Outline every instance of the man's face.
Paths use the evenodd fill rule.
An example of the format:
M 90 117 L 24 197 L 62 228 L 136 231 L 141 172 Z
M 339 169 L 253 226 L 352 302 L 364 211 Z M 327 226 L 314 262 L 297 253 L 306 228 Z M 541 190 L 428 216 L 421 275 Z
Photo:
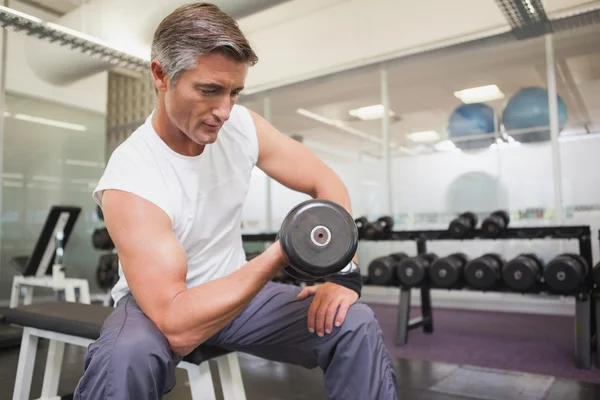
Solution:
M 182 72 L 174 88 L 169 81 L 164 88 L 164 99 L 166 111 L 171 123 L 196 143 L 202 145 L 213 143 L 217 139 L 217 135 L 224 122 L 228 120 L 232 108 L 237 101 L 244 84 L 247 73 L 247 65 L 233 60 L 220 53 L 215 52 L 199 57 L 196 68 Z

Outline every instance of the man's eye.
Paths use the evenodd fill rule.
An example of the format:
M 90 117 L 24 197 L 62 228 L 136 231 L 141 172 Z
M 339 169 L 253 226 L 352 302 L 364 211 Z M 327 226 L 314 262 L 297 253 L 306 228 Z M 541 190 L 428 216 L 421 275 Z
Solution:
M 201 91 L 204 96 L 209 96 L 215 93 L 215 90 L 203 90 Z

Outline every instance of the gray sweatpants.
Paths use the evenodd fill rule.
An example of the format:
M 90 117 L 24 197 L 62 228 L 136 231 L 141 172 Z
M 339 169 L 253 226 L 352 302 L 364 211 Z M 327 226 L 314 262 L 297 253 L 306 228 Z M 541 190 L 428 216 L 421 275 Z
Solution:
M 301 289 L 296 286 L 270 282 L 232 322 L 208 340 L 206 344 L 251 354 L 267 359 L 312 368 L 320 367 L 324 373 L 325 385 L 330 398 L 348 400 L 397 400 L 396 374 L 384 344 L 381 330 L 372 310 L 362 303 L 355 303 L 350 309 L 344 323 L 330 334 L 322 337 L 310 333 L 307 328 L 307 313 L 313 297 L 299 301 L 295 298 Z M 133 297 L 129 295 L 121 300 L 104 324 L 100 338 L 89 346 L 85 359 L 85 372 L 76 389 L 74 398 L 83 400 L 102 399 L 159 399 L 175 387 L 175 369 L 180 359 L 170 349 L 166 338 L 140 309 Z

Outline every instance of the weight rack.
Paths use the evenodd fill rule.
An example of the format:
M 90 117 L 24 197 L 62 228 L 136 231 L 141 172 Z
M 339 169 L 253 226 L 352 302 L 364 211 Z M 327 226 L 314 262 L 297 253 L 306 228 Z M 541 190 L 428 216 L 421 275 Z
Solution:
M 519 239 L 523 240 L 542 239 L 564 239 L 579 240 L 579 253 L 587 262 L 591 270 L 593 266 L 591 242 L 591 231 L 589 226 L 562 226 L 558 227 L 520 228 L 508 228 L 497 237 L 491 238 L 483 236 L 479 228 L 462 238 L 451 237 L 449 230 L 432 230 L 398 231 L 392 232 L 385 238 L 376 240 L 381 241 L 415 241 L 417 246 L 417 255 L 423 255 L 427 253 L 427 241 L 446 240 L 462 241 L 467 240 L 510 240 Z M 587 369 L 591 368 L 592 315 L 594 308 L 591 295 L 592 280 L 590 272 L 586 281 L 573 293 L 568 295 L 576 298 L 575 315 L 575 352 L 576 364 L 578 368 Z M 433 319 L 430 290 L 439 288 L 427 280 L 420 288 L 421 292 L 421 316 L 409 321 L 411 288 L 401 285 L 398 309 L 396 344 L 400 346 L 407 344 L 409 331 L 422 326 L 425 333 L 433 333 Z M 538 284 L 535 289 L 523 293 L 543 293 L 563 295 L 559 293 L 555 293 Z M 500 284 L 489 292 L 505 292 L 518 293 Z M 443 288 L 445 290 L 462 290 L 462 288 L 451 289 Z M 477 290 L 464 287 L 465 289 L 473 291 Z M 600 294 L 596 301 L 600 302 Z M 373 239 L 361 239 L 367 241 Z
M 375 239 L 360 238 L 361 241 L 415 241 L 418 255 L 427 254 L 427 241 L 451 240 L 455 241 L 474 240 L 512 240 L 555 239 L 578 240 L 579 246 L 579 253 L 587 262 L 591 270 L 593 266 L 591 242 L 591 231 L 589 226 L 559 226 L 551 227 L 508 228 L 497 237 L 491 238 L 483 236 L 480 229 L 473 230 L 470 234 L 462 238 L 451 237 L 449 230 L 427 230 L 393 231 L 387 237 Z M 575 313 L 575 352 L 576 364 L 578 368 L 591 369 L 592 318 L 596 320 L 597 327 L 596 332 L 600 331 L 600 289 L 595 292 L 595 305 L 592 299 L 592 278 L 589 272 L 588 280 L 569 296 L 574 296 L 576 300 Z M 421 327 L 425 333 L 433 333 L 434 329 L 430 290 L 437 288 L 427 280 L 420 288 L 421 294 L 421 316 L 410 320 L 411 287 L 400 286 L 397 321 L 396 344 L 400 346 L 407 344 L 409 331 Z M 242 234 L 243 241 L 266 242 L 274 242 L 276 234 Z M 535 289 L 525 293 L 543 293 L 564 295 L 558 293 L 554 293 L 539 284 Z M 519 293 L 500 285 L 489 292 L 504 292 Z M 596 335 L 598 357 L 597 364 L 600 369 L 600 339 Z M 462 288 L 451 289 L 443 288 L 447 290 L 462 290 Z M 473 291 L 477 290 L 465 288 Z

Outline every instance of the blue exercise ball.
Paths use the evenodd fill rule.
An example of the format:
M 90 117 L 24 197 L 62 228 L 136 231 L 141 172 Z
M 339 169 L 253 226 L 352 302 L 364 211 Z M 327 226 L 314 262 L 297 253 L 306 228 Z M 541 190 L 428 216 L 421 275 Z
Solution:
M 450 116 L 447 129 L 448 137 L 459 148 L 463 150 L 471 150 L 487 148 L 493 143 L 493 137 L 461 141 L 454 141 L 453 139 L 463 138 L 476 135 L 491 134 L 494 132 L 494 110 L 486 104 L 480 103 L 475 103 L 471 104 L 464 104 L 455 109 Z
M 550 117 L 549 110 L 548 93 L 547 89 L 538 87 L 530 87 L 521 90 L 512 97 L 507 104 L 503 112 L 502 121 L 505 129 L 509 135 L 513 136 L 515 140 L 525 143 L 537 142 L 550 140 L 550 129 L 539 130 L 522 134 L 518 134 L 512 135 L 510 131 L 526 129 L 545 128 L 550 126 Z M 559 131 L 563 129 L 568 117 L 567 108 L 562 98 L 557 96 L 558 103 L 559 125 Z

